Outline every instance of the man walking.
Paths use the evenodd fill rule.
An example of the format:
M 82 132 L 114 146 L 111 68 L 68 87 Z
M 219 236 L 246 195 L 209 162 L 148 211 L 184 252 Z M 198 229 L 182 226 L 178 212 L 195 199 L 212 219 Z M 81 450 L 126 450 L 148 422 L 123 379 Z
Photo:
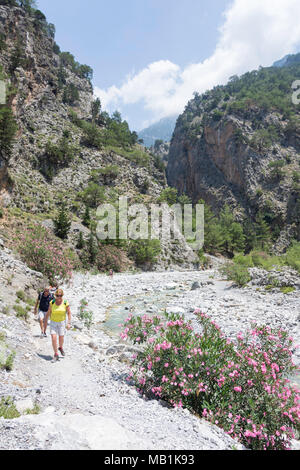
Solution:
M 54 298 L 54 297 L 50 292 L 50 288 L 46 287 L 43 292 L 40 293 L 37 300 L 35 305 L 34 312 L 35 316 L 38 312 L 38 314 L 41 330 L 41 337 L 47 337 L 47 332 L 46 334 L 47 326 L 47 322 L 46 315 L 48 311 L 50 303 Z

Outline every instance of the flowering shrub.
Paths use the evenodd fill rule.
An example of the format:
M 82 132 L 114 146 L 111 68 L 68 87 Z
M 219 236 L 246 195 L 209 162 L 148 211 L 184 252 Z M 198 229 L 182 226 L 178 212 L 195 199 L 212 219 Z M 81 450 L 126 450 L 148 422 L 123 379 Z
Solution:
M 85 269 L 90 269 L 95 266 L 99 272 L 108 272 L 111 268 L 115 272 L 122 272 L 128 269 L 132 264 L 132 263 L 128 258 L 125 252 L 121 249 L 113 245 L 99 244 L 94 238 L 90 238 L 83 250 L 81 250 L 80 257 L 82 264 Z
M 125 252 L 119 248 L 115 246 L 111 245 L 101 245 L 100 243 L 96 258 L 96 264 L 99 271 L 104 272 L 112 269 L 116 272 L 122 272 L 129 268 L 131 264 Z
M 150 393 L 169 402 L 175 407 L 185 407 L 214 424 L 218 425 L 227 433 L 251 449 L 263 450 L 288 449 L 291 440 L 299 430 L 300 411 L 298 390 L 291 386 L 286 377 L 296 369 L 292 362 L 291 355 L 292 340 L 285 331 L 275 331 L 269 327 L 253 325 L 253 329 L 244 338 L 241 333 L 233 343 L 222 334 L 219 327 L 204 314 L 196 311 L 197 317 L 201 326 L 201 334 L 195 333 L 190 323 L 178 315 L 165 315 L 167 319 L 129 316 L 126 321 L 121 336 L 124 340 L 130 339 L 135 344 L 144 344 L 140 352 L 133 357 L 133 367 L 128 380 L 133 380 L 141 393 Z
M 52 234 L 51 231 L 39 225 L 33 225 L 32 227 L 23 229 L 23 232 L 18 235 L 18 239 L 16 240 L 17 248 L 24 262 L 32 269 L 43 273 L 51 282 L 58 278 L 61 279 L 68 279 L 72 276 L 72 272 L 78 263 L 77 256 Z

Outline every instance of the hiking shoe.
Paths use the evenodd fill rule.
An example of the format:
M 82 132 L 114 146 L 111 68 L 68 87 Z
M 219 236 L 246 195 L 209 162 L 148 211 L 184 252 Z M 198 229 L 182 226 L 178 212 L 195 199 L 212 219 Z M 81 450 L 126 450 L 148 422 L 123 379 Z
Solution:
M 64 352 L 63 348 L 58 348 L 58 349 L 63 357 L 65 356 L 65 352 Z
M 55 354 L 53 359 L 52 362 L 54 363 L 58 361 L 59 359 L 58 353 L 57 355 Z

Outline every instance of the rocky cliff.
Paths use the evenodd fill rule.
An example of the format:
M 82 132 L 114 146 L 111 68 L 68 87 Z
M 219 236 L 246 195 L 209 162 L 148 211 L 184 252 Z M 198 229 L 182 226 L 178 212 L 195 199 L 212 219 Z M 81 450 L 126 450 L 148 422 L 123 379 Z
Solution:
M 196 202 L 202 199 L 217 212 L 227 203 L 240 220 L 245 217 L 253 221 L 260 212 L 281 241 L 281 249 L 292 237 L 299 238 L 300 189 L 299 185 L 300 119 L 299 106 L 293 105 L 291 85 L 298 75 L 300 70 L 299 60 L 291 65 L 282 69 L 275 67 L 249 73 L 240 78 L 234 76 L 226 87 L 218 87 L 202 95 L 195 94 L 178 120 L 171 144 L 168 160 L 167 175 L 168 183 L 189 196 Z
M 53 218 L 62 200 L 66 203 L 75 222 L 83 218 L 86 202 L 82 194 L 87 190 L 103 188 L 105 202 L 115 202 L 119 196 L 126 195 L 130 202 L 140 202 L 148 204 L 156 201 L 166 184 L 164 169 L 159 166 L 150 152 L 137 144 L 137 135 L 129 130 L 127 123 L 116 114 L 114 120 L 101 111 L 101 103 L 97 114 L 93 115 L 94 96 L 91 82 L 92 69 L 85 65 L 78 64 L 69 52 L 61 52 L 54 39 L 54 26 L 48 24 L 43 14 L 39 10 L 21 8 L 14 6 L 0 5 L 0 56 L 1 78 L 6 84 L 6 110 L 10 114 L 11 126 L 16 126 L 16 133 L 8 151 L 1 144 L 0 159 L 0 207 L 9 209 L 16 208 L 42 218 Z M 192 254 L 183 239 L 181 243 L 180 263 Z M 172 246 L 163 247 L 161 258 L 170 259 L 173 251 Z M 161 268 L 169 267 L 170 263 L 162 261 L 157 263 Z
M 90 80 L 82 77 L 73 71 L 56 52 L 54 39 L 37 26 L 34 19 L 22 9 L 2 6 L 0 12 L 1 33 L 5 38 L 6 48 L 1 52 L 0 61 L 6 75 L 7 82 L 13 90 L 9 100 L 18 125 L 18 130 L 11 155 L 6 165 L 11 179 L 2 185 L 2 201 L 5 206 L 6 202 L 34 212 L 54 208 L 57 194 L 61 193 L 71 204 L 73 196 L 86 184 L 92 170 L 101 168 L 114 162 L 120 167 L 120 181 L 126 180 L 125 190 L 131 186 L 139 193 L 139 179 L 143 182 L 148 177 L 151 188 L 155 194 L 159 194 L 161 185 L 165 185 L 162 175 L 153 174 L 139 167 L 115 152 L 97 149 L 81 145 L 82 131 L 71 122 L 69 113 L 71 107 L 80 119 L 91 120 L 91 104 L 93 100 L 93 90 Z M 55 169 L 52 181 L 46 178 L 42 171 L 49 159 L 45 151 L 47 142 L 56 143 L 62 138 L 64 132 L 68 132 L 70 141 L 75 148 L 75 157 L 70 164 L 64 164 Z M 64 92 L 71 84 L 78 92 L 77 99 L 71 104 L 64 102 Z M 21 59 L 18 67 L 12 72 L 11 63 L 17 47 L 21 47 L 20 51 Z M 137 178 L 125 178 L 130 173 L 136 173 Z

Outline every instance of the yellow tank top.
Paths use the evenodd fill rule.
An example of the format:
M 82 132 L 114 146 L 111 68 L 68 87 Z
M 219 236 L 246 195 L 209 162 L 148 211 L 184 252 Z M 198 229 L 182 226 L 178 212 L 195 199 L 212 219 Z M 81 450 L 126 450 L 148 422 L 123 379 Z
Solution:
M 58 305 L 55 303 L 50 302 L 51 310 L 50 320 L 54 322 L 61 322 L 66 320 L 66 316 L 67 308 L 69 305 L 70 304 L 66 301 L 64 301 L 59 305 Z

